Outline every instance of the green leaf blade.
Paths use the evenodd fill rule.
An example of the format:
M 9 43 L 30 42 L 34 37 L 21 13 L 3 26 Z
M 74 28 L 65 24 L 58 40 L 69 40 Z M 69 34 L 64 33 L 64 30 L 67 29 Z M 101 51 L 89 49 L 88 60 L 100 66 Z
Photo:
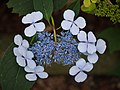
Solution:
M 67 0 L 53 0 L 54 7 L 54 11 L 56 11 L 62 8 L 67 2 Z
M 108 42 L 108 47 L 111 53 L 116 52 L 114 51 L 119 51 L 120 49 L 120 28 L 108 28 L 106 29 L 98 35 L 100 36 L 98 37 L 101 37 L 107 40 Z
M 13 13 L 18 13 L 20 15 L 26 15 L 26 14 L 34 11 L 33 0 L 9 0 L 9 3 L 8 1 L 7 5 L 9 8 L 13 8 L 13 12 L 12 10 Z
M 52 14 L 53 10 L 53 1 L 51 0 L 33 0 L 34 5 L 34 9 L 37 11 L 41 11 L 43 13 L 44 17 L 48 22 Z
M 15 58 L 15 56 L 13 54 L 13 49 L 14 45 L 12 44 L 7 50 L 1 62 L 0 68 L 1 68 L 0 74 L 2 89 L 5 90 L 30 90 L 30 89 L 34 83 L 35 82 L 30 82 L 25 79 L 25 73 L 24 69 L 17 65 Z

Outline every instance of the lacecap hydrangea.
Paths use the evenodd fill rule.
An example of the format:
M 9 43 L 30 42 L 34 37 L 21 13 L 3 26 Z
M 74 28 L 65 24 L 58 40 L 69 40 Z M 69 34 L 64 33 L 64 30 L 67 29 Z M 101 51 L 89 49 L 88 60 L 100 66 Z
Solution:
M 101 54 L 103 54 L 105 52 L 106 48 L 106 42 L 102 39 L 97 39 L 92 31 L 90 31 L 87 33 L 82 29 L 85 28 L 86 24 L 86 22 L 84 18 L 83 17 L 79 17 L 75 19 L 75 15 L 74 11 L 68 9 L 63 13 L 63 17 L 64 19 L 61 23 L 62 30 L 58 35 L 54 26 L 53 24 L 53 32 L 55 33 L 52 33 L 45 31 L 45 26 L 44 22 L 40 22 L 40 21 L 43 17 L 43 14 L 39 11 L 28 14 L 22 18 L 22 22 L 25 24 L 29 24 L 31 25 L 26 28 L 25 27 L 24 34 L 28 37 L 32 37 L 32 42 L 34 38 L 35 40 L 35 42 L 31 44 L 25 39 L 23 39 L 21 35 L 16 35 L 14 38 L 14 43 L 18 46 L 13 49 L 14 54 L 16 57 L 16 61 L 19 66 L 23 67 L 27 74 L 25 76 L 26 79 L 30 81 L 34 81 L 37 80 L 37 77 L 44 79 L 48 77 L 48 73 L 44 71 L 44 65 L 50 65 L 53 63 L 57 63 L 59 64 L 73 66 L 69 69 L 69 73 L 71 76 L 75 76 L 75 81 L 79 83 L 85 81 L 87 78 L 87 72 L 90 72 L 93 68 L 93 64 L 94 64 L 99 60 L 97 52 Z M 85 58 L 81 57 L 84 56 Z M 84 59 L 88 58 L 87 59 L 87 60 Z M 35 37 L 36 35 L 36 39 Z

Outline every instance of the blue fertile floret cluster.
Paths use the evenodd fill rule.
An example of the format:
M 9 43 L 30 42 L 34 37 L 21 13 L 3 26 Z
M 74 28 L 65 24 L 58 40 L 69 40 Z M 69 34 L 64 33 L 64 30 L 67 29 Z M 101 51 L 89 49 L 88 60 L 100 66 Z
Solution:
M 53 37 L 54 37 L 53 34 L 47 32 L 37 33 L 37 42 L 32 45 L 29 49 L 34 53 L 36 61 L 36 63 L 41 65 L 46 64 L 51 64 L 53 62 L 61 63 L 65 65 L 69 65 L 74 64 L 74 62 L 78 60 L 80 57 L 80 53 L 77 48 L 78 42 L 77 43 L 76 39 L 73 38 L 72 34 L 68 31 L 64 32 L 66 31 L 62 31 L 61 34 L 62 35 L 57 35 L 57 41 L 55 44 Z

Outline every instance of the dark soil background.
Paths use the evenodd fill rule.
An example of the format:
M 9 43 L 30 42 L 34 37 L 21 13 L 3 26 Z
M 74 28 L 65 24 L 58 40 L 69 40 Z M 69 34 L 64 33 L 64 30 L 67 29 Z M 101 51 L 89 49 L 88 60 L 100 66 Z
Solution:
M 68 76 L 64 75 L 58 76 L 51 75 L 48 79 L 42 80 L 38 80 L 31 89 L 32 90 L 120 90 L 120 77 L 116 76 L 101 74 L 98 75 L 94 74 L 90 74 L 87 80 L 83 83 L 79 83 L 79 84 L 75 82 L 73 77 Z M 21 16 L 20 18 L 18 14 L 12 14 L 11 11 L 13 9 L 8 9 L 6 5 L 5 4 L 4 0 L 2 1 L 0 1 L 0 58 L 7 47 L 8 47 L 13 38 L 16 33 L 23 33 L 24 27 L 24 26 L 21 22 Z M 95 15 L 91 15 L 84 13 L 80 13 L 80 15 L 85 17 L 87 21 L 87 25 L 85 29 L 86 31 L 93 30 L 95 32 L 100 32 L 107 27 L 117 27 L 120 25 L 118 24 L 114 24 L 108 19 L 110 18 L 104 18 L 98 17 L 100 18 L 93 16 Z M 62 12 L 63 11 L 59 11 L 59 12 L 54 13 L 54 16 L 58 16 L 56 17 L 54 17 L 56 21 L 56 23 L 60 21 L 58 17 L 60 16 Z M 101 71 L 104 69 L 100 69 Z M 105 67 L 100 67 L 103 68 Z

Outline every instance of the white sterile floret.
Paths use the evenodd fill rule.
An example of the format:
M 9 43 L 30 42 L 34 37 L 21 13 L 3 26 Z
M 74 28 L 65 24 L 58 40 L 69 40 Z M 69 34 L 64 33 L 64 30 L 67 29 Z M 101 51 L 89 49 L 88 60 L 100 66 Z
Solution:
M 104 40 L 100 39 L 98 39 L 97 42 L 96 46 L 97 50 L 100 54 L 103 54 L 105 52 L 106 48 L 106 42 Z
M 62 21 L 61 25 L 64 30 L 70 30 L 70 31 L 73 35 L 77 35 L 79 33 L 79 29 L 83 29 L 86 25 L 86 22 L 84 18 L 82 17 L 78 17 L 75 21 L 74 19 L 75 15 L 74 11 L 68 9 L 68 10 L 65 11 L 63 15 L 63 16 L 65 20 Z
M 25 39 L 23 40 L 22 36 L 18 34 L 19 35 L 15 35 L 14 39 L 14 43 L 19 46 L 22 46 L 26 48 L 29 48 L 29 42 L 26 40 Z
M 26 36 L 31 37 L 36 34 L 37 31 L 40 32 L 44 31 L 45 27 L 45 24 L 42 22 L 37 22 L 43 18 L 43 14 L 39 11 L 35 12 L 30 13 L 32 14 L 28 14 L 22 18 L 22 23 L 27 24 L 32 24 L 26 28 L 25 28 L 24 32 Z
M 29 66 L 30 68 L 34 68 L 36 65 L 35 61 L 31 59 L 35 56 L 34 55 L 31 51 L 26 50 L 29 48 L 29 44 L 27 40 L 23 40 L 22 36 L 20 35 L 16 35 L 14 38 L 14 42 L 17 46 L 18 44 L 18 47 L 13 48 L 13 52 L 16 57 L 16 61 L 18 64 L 19 65 L 22 67 Z
M 36 67 L 32 69 L 28 67 L 26 67 L 24 68 L 26 72 L 27 72 L 29 73 L 25 75 L 26 79 L 30 81 L 34 81 L 37 80 L 37 75 L 38 77 L 43 79 L 48 77 L 48 73 L 44 72 L 44 67 L 42 66 L 36 66 Z
M 29 66 L 30 68 L 34 68 L 36 65 L 35 61 L 31 59 L 35 56 L 34 55 L 31 51 L 29 51 L 22 46 L 21 46 L 17 48 L 15 47 L 13 50 L 16 57 L 16 61 L 18 64 L 19 65 L 22 67 Z
M 87 35 L 85 31 L 80 31 L 78 35 L 77 36 L 77 37 L 80 42 L 78 45 L 78 50 L 82 53 L 86 53 L 87 51 L 88 54 L 92 54 L 96 52 L 96 45 L 95 47 L 96 38 L 94 34 L 90 31 L 90 33 L 89 31 Z
M 84 72 L 88 72 L 92 70 L 93 68 L 93 64 L 90 63 L 85 61 L 85 60 L 81 58 L 82 59 L 79 59 L 76 63 L 76 65 L 71 67 L 69 71 L 69 74 L 73 76 L 75 76 L 75 81 L 79 83 L 80 82 L 82 82 L 86 80 L 87 78 L 87 74 Z

